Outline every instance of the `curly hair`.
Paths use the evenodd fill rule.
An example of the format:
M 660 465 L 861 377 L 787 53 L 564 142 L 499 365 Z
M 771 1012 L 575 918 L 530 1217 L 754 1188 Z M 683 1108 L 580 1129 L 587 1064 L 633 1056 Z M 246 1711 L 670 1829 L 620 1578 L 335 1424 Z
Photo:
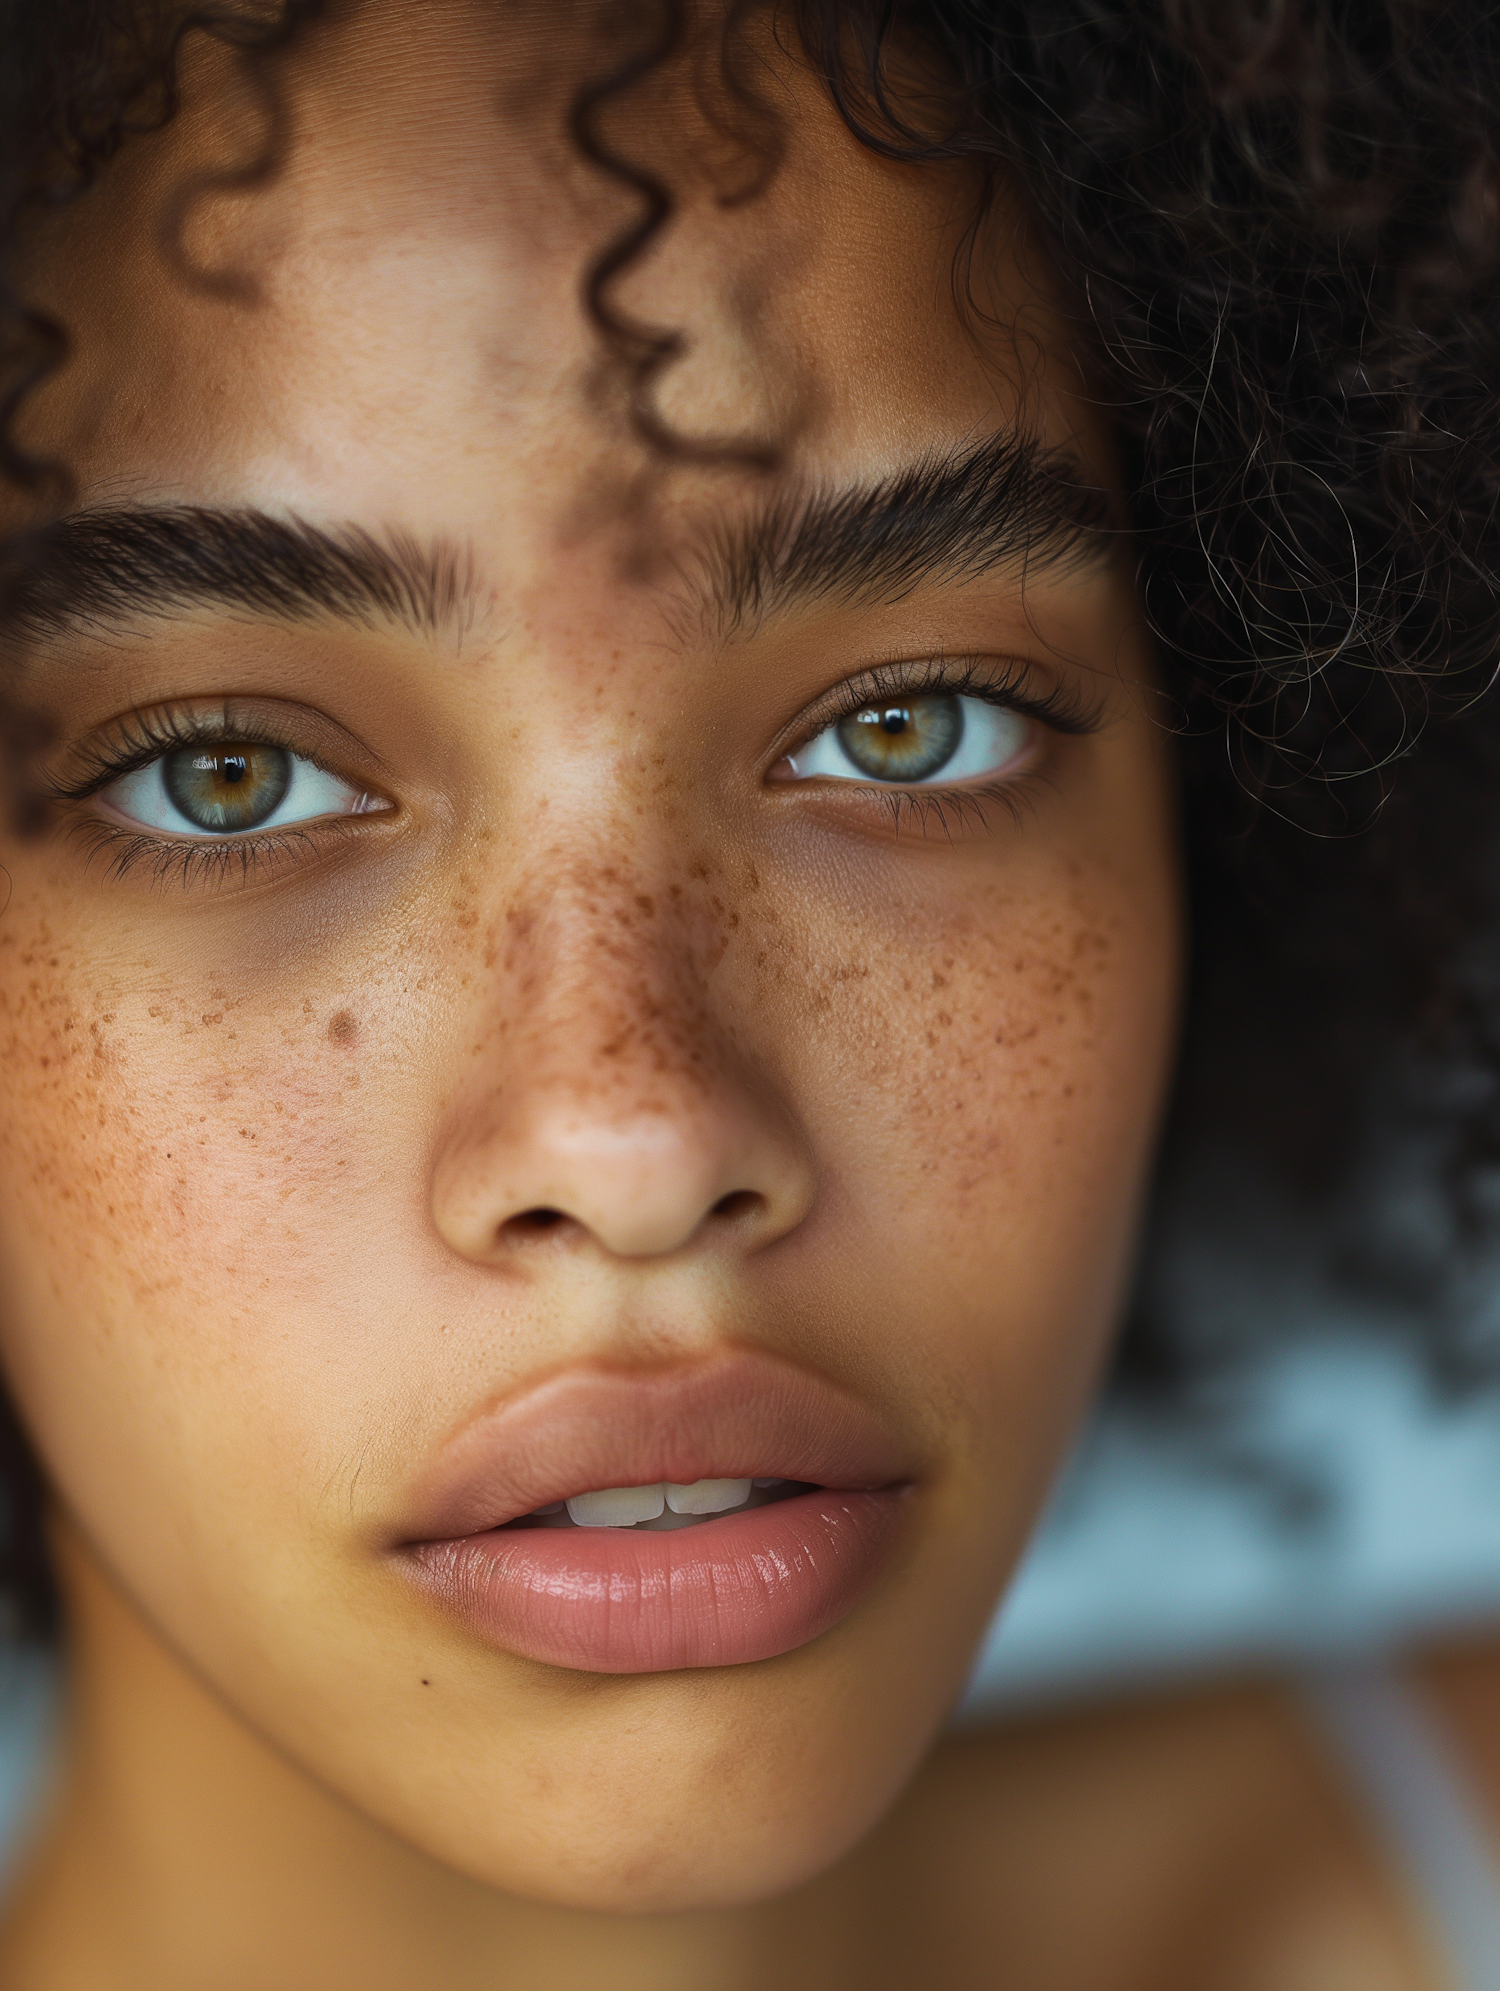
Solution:
M 960 157 L 1020 184 L 1070 290 L 1125 452 L 1141 589 L 1178 714 L 1195 953 L 1186 1035 L 1135 1304 L 1116 1364 L 1116 1387 L 1174 1400 L 1222 1390 L 1240 1356 L 1274 1338 L 1282 1308 L 1225 1307 L 1203 1265 L 1254 1284 L 1255 1253 L 1291 1251 L 1309 1284 L 1363 1298 L 1362 1318 L 1413 1335 L 1437 1378 L 1459 1386 L 1496 1366 L 1481 1276 L 1500 1167 L 1500 1010 L 1495 1002 L 1497 717 L 1487 693 L 1500 652 L 1500 269 L 1500 17 L 1491 6 L 1412 0 L 950 0 L 855 7 L 832 0 L 799 8 L 799 27 L 845 118 L 865 143 L 904 158 Z M 900 35 L 921 35 L 959 89 L 942 131 L 904 105 L 887 55 Z M 1404 1156 L 1417 1154 L 1440 1195 L 1412 1222 Z
M 1238 1357 L 1279 1331 L 1269 1315 L 1237 1330 L 1190 1270 L 1215 1257 L 1242 1265 L 1275 1232 L 1328 1284 L 1377 1298 L 1370 1315 L 1418 1338 L 1437 1376 L 1464 1383 L 1495 1366 L 1480 1277 L 1500 1181 L 1500 956 L 1493 796 L 1500 792 L 1500 720 L 1488 690 L 1500 649 L 1500 161 L 1500 11 L 1482 0 L 782 0 L 774 14 L 862 143 L 906 162 L 963 159 L 975 169 L 980 211 L 1002 184 L 1020 189 L 1064 283 L 1122 446 L 1140 584 L 1180 734 L 1193 936 L 1190 1013 L 1134 1306 L 1114 1385 L 1163 1403 L 1217 1388 Z M 76 195 L 131 136 L 173 115 L 177 50 L 193 30 L 237 39 L 257 61 L 291 40 L 321 0 L 195 7 L 121 0 L 7 0 L 0 8 L 0 201 L 11 240 L 32 208 Z M 638 215 L 581 276 L 583 307 L 629 377 L 636 424 L 661 447 L 651 389 L 678 342 L 630 323 L 611 306 L 612 285 L 670 213 L 670 191 L 605 141 L 602 110 L 670 55 L 691 24 L 683 0 L 620 9 L 618 59 L 574 96 L 569 131 L 582 154 L 638 194 Z M 0 472 L 33 487 L 50 475 L 9 440 L 15 406 L 67 345 L 8 282 L 1 292 Z M 46 1577 L 35 1539 L 36 1479 L 12 1430 L 11 1590 L 36 1605 Z M 1410 1222 L 1403 1154 L 1440 1190 Z M 762 110 L 727 54 L 723 73 L 749 114 Z M 725 47 L 755 8 L 736 0 L 726 13 Z

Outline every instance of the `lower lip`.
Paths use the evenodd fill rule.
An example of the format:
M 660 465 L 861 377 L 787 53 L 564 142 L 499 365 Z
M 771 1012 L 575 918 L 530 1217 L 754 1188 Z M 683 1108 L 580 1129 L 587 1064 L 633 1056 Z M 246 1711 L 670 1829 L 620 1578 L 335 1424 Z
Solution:
M 594 1673 L 639 1673 L 740 1664 L 773 1657 L 806 1644 L 845 1616 L 890 1560 L 904 1503 L 902 1489 L 874 1491 L 819 1490 L 672 1531 L 596 1528 L 494 1530 L 457 1540 L 425 1543 L 410 1551 L 421 1583 L 487 1639 L 523 1657 Z

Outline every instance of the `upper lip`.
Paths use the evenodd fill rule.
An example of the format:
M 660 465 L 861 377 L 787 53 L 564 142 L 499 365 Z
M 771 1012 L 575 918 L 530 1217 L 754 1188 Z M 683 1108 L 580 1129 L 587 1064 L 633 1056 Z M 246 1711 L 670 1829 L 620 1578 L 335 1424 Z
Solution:
M 888 1487 L 911 1477 L 905 1450 L 874 1411 L 823 1377 L 762 1352 L 738 1349 L 699 1362 L 652 1369 L 580 1368 L 557 1374 L 481 1413 L 450 1439 L 415 1499 L 400 1539 L 408 1543 L 459 1538 L 502 1525 L 543 1505 L 585 1491 L 666 1481 L 682 1484 L 709 1477 L 777 1477 L 844 1489 Z

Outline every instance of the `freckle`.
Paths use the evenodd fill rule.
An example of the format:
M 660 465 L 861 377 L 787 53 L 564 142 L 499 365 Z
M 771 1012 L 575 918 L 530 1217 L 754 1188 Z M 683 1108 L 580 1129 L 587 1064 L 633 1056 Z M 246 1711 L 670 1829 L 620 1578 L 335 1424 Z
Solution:
M 330 1041 L 336 1044 L 351 1044 L 357 1039 L 359 1027 L 357 1020 L 353 1014 L 345 1009 L 333 1014 L 328 1026 L 327 1034 Z

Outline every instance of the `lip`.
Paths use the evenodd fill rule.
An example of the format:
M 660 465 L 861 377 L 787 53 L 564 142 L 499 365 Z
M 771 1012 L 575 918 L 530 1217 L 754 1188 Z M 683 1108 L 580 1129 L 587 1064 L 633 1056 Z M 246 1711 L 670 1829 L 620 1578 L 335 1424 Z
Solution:
M 575 1370 L 552 1378 L 475 1419 L 448 1445 L 396 1545 L 398 1559 L 417 1587 L 487 1641 L 526 1657 L 588 1672 L 630 1673 L 737 1664 L 775 1656 L 808 1642 L 848 1613 L 886 1567 L 898 1544 L 912 1469 L 904 1449 L 872 1410 L 826 1380 L 767 1355 L 741 1349 L 703 1363 L 651 1371 Z M 604 1529 L 504 1529 L 507 1522 L 569 1495 L 605 1487 L 768 1476 L 814 1484 L 815 1491 L 668 1532 Z

